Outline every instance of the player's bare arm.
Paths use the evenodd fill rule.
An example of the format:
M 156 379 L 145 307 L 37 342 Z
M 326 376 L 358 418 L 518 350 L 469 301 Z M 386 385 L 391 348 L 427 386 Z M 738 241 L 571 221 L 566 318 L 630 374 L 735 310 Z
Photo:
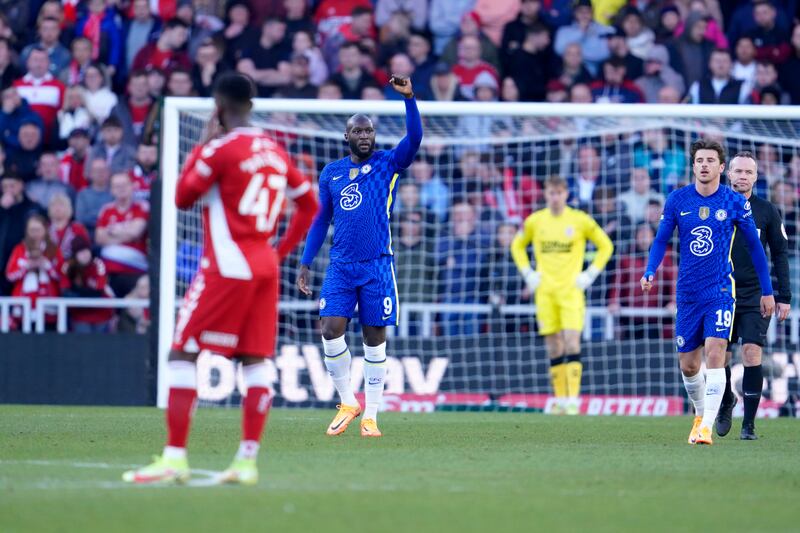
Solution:
M 307 296 L 312 296 L 312 291 L 309 285 L 310 269 L 308 265 L 300 265 L 298 275 L 296 280 L 296 284 L 301 293 Z

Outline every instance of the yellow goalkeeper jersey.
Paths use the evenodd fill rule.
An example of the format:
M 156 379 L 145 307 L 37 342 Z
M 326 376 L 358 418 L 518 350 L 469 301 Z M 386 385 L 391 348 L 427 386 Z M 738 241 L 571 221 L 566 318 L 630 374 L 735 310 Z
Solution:
M 592 241 L 598 249 L 592 264 L 599 271 L 605 267 L 613 252 L 612 242 L 595 220 L 581 210 L 566 207 L 560 215 L 554 216 L 547 207 L 535 212 L 526 218 L 522 229 L 511 245 L 512 256 L 519 270 L 524 271 L 532 267 L 527 250 L 528 245 L 532 243 L 537 272 L 541 274 L 541 289 L 557 290 L 574 286 L 576 277 L 583 269 L 587 240 Z

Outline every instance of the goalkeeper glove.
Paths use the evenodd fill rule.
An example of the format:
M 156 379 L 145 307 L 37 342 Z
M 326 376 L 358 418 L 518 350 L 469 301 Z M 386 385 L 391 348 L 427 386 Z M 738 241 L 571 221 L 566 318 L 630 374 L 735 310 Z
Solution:
M 578 275 L 575 282 L 575 285 L 582 290 L 585 290 L 589 288 L 598 276 L 601 273 L 599 269 L 592 265 Z
M 539 285 L 541 281 L 541 274 L 531 269 L 529 269 L 523 272 L 523 277 L 526 284 L 528 288 L 531 292 L 535 291 Z

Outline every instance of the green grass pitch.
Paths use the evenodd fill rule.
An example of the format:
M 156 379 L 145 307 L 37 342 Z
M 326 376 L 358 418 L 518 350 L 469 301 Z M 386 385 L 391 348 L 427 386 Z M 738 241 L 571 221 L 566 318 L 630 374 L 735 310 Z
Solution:
M 197 413 L 190 442 L 190 465 L 199 471 L 187 487 L 129 487 L 119 480 L 124 469 L 147 461 L 163 444 L 163 412 L 153 408 L 91 408 L 0 406 L 0 532 L 145 532 L 168 531 L 372 532 L 637 531 L 800 531 L 800 420 L 764 420 L 757 423 L 761 441 L 739 442 L 737 419 L 730 436 L 707 448 L 686 445 L 690 418 L 555 417 L 518 413 L 381 414 L 382 439 L 362 439 L 354 426 L 344 436 L 331 438 L 323 434 L 333 411 L 276 409 L 272 411 L 260 460 L 261 478 L 258 487 L 207 486 L 210 474 L 227 466 L 238 444 L 239 410 L 203 409 Z

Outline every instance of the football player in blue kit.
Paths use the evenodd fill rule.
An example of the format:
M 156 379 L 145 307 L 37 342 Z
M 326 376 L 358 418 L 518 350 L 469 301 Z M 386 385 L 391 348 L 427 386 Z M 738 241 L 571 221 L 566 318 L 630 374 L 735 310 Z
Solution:
M 329 265 L 321 290 L 319 306 L 326 367 L 340 396 L 339 410 L 327 430 L 327 435 L 338 435 L 344 432 L 352 420 L 362 414 L 362 409 L 353 393 L 350 374 L 351 356 L 345 338 L 347 325 L 357 306 L 364 342 L 364 381 L 365 403 L 361 425 L 361 436 L 378 438 L 382 435 L 377 425 L 377 412 L 382 398 L 386 368 L 386 326 L 398 324 L 398 298 L 390 226 L 396 184 L 400 173 L 412 163 L 421 143 L 423 130 L 411 83 L 407 78 L 393 76 L 390 81 L 392 87 L 404 97 L 406 128 L 406 136 L 391 150 L 375 150 L 375 130 L 372 120 L 364 114 L 353 115 L 347 122 L 344 138 L 349 143 L 350 155 L 325 166 L 319 178 L 320 210 L 309 232 L 297 280 L 299 291 L 311 296 L 309 285 L 310 267 L 326 237 L 330 223 L 334 226 Z
M 761 290 L 760 309 L 762 316 L 770 317 L 776 308 L 767 260 L 754 223 L 750 204 L 745 197 L 719 182 L 725 165 L 725 151 L 717 141 L 701 139 L 692 144 L 690 152 L 695 183 L 673 191 L 666 201 L 657 234 L 650 251 L 647 269 L 641 280 L 643 291 L 652 289 L 654 276 L 674 231 L 677 226 L 680 243 L 680 261 L 677 284 L 676 342 L 684 384 L 696 412 L 689 440 L 689 444 L 712 444 L 712 427 L 717 416 L 725 389 L 725 352 L 730 338 L 735 306 L 735 285 L 732 273 L 731 250 L 736 231 L 741 231 L 755 267 Z M 706 376 L 700 371 L 704 349 L 706 357 Z

